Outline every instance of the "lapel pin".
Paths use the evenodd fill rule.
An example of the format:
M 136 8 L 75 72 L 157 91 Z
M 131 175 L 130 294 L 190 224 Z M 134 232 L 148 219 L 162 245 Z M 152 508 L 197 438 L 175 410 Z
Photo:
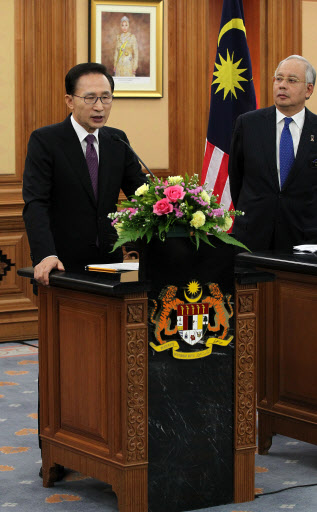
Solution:
M 313 142 L 314 142 L 314 135 L 311 135 L 310 141 Z

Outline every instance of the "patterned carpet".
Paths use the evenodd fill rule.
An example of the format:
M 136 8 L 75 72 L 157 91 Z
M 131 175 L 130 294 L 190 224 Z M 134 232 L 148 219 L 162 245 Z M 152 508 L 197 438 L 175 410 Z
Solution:
M 37 348 L 32 346 L 38 342 L 29 342 L 29 345 L 13 343 L 0 344 L 0 508 L 14 509 L 20 512 L 72 511 L 77 512 L 118 512 L 116 497 L 109 485 L 69 470 L 64 479 L 52 488 L 44 489 L 38 474 L 41 464 L 40 453 L 37 440 L 37 379 L 38 371 Z M 269 455 L 265 456 L 256 455 L 256 500 L 248 503 L 225 505 L 202 510 L 201 512 L 281 512 L 286 509 L 296 512 L 317 512 L 317 447 L 281 436 L 275 436 Z

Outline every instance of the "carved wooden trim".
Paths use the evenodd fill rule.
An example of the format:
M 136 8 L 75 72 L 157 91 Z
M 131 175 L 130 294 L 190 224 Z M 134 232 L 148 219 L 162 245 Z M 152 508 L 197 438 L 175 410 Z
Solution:
M 144 306 L 141 302 L 141 304 L 128 304 L 127 307 L 127 323 L 140 323 L 144 322 Z
M 143 328 L 141 329 L 132 329 L 127 331 L 127 428 L 127 462 L 131 463 L 140 462 L 145 462 L 147 459 L 147 434 L 148 428 L 147 424 L 148 420 L 147 409 L 147 330 Z
M 235 351 L 235 406 L 234 429 L 234 461 L 235 465 L 234 478 L 234 498 L 236 502 L 250 501 L 254 499 L 254 479 L 252 475 L 254 471 L 254 458 L 256 443 L 256 353 L 258 301 L 258 290 L 252 285 L 240 285 L 236 284 L 236 309 L 235 338 L 236 342 Z
M 236 406 L 236 437 L 235 441 L 236 447 L 248 447 L 255 444 L 256 440 L 255 424 L 256 416 L 255 387 L 255 369 L 256 365 L 255 354 L 256 320 L 251 318 L 238 320 L 238 328 L 237 337 L 239 341 L 236 348 L 237 352 L 236 356 L 237 360 L 236 365 L 236 383 L 237 389 L 236 391 L 238 400 Z

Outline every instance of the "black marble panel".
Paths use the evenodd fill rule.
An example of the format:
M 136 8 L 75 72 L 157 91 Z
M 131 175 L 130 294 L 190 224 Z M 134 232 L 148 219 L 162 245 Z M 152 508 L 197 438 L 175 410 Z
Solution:
M 169 353 L 157 353 L 152 348 L 149 352 L 149 512 L 160 512 L 164 510 L 171 512 L 183 512 L 232 502 L 233 494 L 233 347 L 229 346 L 224 348 L 217 347 L 213 349 L 213 354 L 203 359 L 186 361 L 174 359 Z
M 149 414 L 149 512 L 182 512 L 232 502 L 233 498 L 233 374 L 234 340 L 226 346 L 213 345 L 211 354 L 203 358 L 184 360 L 175 358 L 171 349 L 158 352 L 150 347 L 148 364 L 149 390 L 148 398 Z M 149 294 L 149 314 L 153 308 L 153 298 L 159 304 L 159 293 L 167 285 L 177 286 L 177 297 L 183 300 L 189 282 L 196 281 L 202 285 L 203 292 L 200 302 L 209 295 L 208 283 L 217 283 L 223 295 L 231 295 L 230 303 L 233 308 L 233 286 L 234 278 L 233 259 L 234 255 L 231 247 L 218 243 L 215 249 L 202 243 L 198 252 L 189 239 L 170 239 L 163 244 L 155 240 L 148 248 L 146 275 L 151 281 L 151 290 Z M 177 340 L 180 351 L 192 354 L 204 350 L 203 340 L 191 346 L 183 340 L 178 332 L 169 336 L 162 331 L 162 341 Z M 149 321 L 149 340 L 156 344 L 153 323 Z M 170 328 L 175 327 L 178 315 L 174 309 L 170 315 Z M 232 315 L 226 339 L 233 335 L 234 319 Z M 222 335 L 224 330 L 221 326 L 219 333 L 207 333 L 205 337 Z M 215 310 L 211 306 L 208 321 L 213 322 Z

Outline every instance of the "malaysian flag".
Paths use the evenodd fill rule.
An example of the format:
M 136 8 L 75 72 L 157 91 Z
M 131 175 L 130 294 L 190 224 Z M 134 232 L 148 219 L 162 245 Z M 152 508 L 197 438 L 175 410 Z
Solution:
M 222 16 L 218 38 L 216 59 L 211 87 L 210 111 L 205 152 L 202 173 L 202 183 L 207 185 L 207 189 L 213 189 L 213 193 L 219 196 L 218 201 L 223 204 L 226 209 L 233 209 L 230 193 L 228 174 L 228 162 L 231 138 L 236 118 L 242 113 L 256 109 L 256 101 L 249 50 L 247 44 L 242 0 L 223 0 Z

